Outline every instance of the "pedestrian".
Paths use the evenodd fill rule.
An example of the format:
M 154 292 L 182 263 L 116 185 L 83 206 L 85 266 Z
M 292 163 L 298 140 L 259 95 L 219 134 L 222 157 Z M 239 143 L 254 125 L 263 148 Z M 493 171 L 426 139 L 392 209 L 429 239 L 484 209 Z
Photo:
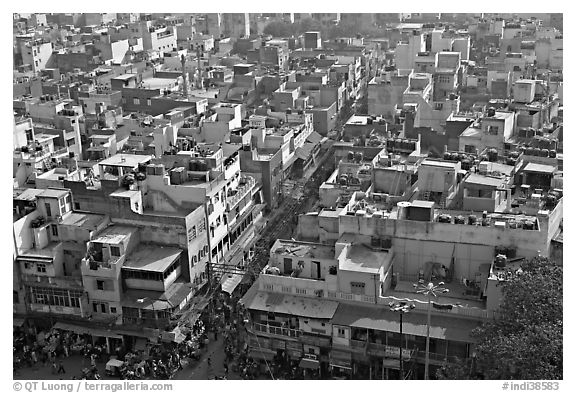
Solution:
M 225 376 L 228 376 L 229 367 L 227 362 L 225 359 L 224 366 L 224 372 Z
M 57 369 L 57 374 L 63 373 L 64 375 L 66 372 L 64 368 L 63 362 L 61 360 L 59 363 L 58 371 Z
M 55 360 L 52 363 L 52 369 L 51 373 L 53 374 L 57 374 L 58 368 L 58 367 Z
M 96 367 L 96 356 L 97 358 L 96 354 L 92 353 L 91 356 L 91 365 L 92 367 Z

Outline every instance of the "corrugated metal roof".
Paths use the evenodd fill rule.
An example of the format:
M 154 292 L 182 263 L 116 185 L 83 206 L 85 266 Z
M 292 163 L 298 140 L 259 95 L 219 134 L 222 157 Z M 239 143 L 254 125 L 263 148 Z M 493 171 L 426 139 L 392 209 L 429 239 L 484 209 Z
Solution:
M 247 309 L 264 311 L 320 319 L 328 319 L 332 318 L 338 307 L 338 302 L 318 299 L 292 296 L 279 293 L 258 292 L 251 301 L 246 306 Z

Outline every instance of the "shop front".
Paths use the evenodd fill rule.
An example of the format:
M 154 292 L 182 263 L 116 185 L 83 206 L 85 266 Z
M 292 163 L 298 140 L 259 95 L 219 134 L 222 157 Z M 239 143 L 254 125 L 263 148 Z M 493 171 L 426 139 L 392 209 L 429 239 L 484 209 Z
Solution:
M 329 368 L 330 376 L 334 379 L 350 379 L 353 371 L 352 366 L 352 355 L 348 352 L 332 350 L 330 353 L 329 362 Z

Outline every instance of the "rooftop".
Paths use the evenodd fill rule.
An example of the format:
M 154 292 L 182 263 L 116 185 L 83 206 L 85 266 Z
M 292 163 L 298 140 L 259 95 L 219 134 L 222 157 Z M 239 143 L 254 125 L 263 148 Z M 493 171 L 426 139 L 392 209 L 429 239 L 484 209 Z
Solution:
M 387 252 L 384 252 L 380 250 L 376 251 L 363 244 L 352 244 L 347 250 L 346 257 L 339 262 L 339 270 L 343 270 L 366 273 L 371 273 L 375 274 L 379 272 L 382 267 L 386 268 L 391 261 L 392 255 Z M 347 234 L 343 234 L 338 242 L 345 242 L 347 237 L 351 237 L 355 238 L 355 235 Z
M 435 160 L 425 159 L 422 163 L 422 165 L 432 166 L 448 168 L 455 168 L 457 164 L 457 163 L 445 161 L 439 161 Z
M 120 153 L 103 160 L 99 163 L 100 165 L 109 166 L 130 167 L 134 168 L 138 166 L 138 164 L 143 164 L 149 162 L 152 158 L 152 156 L 146 155 L 124 154 Z
M 556 168 L 554 166 L 541 164 L 533 163 L 529 163 L 524 167 L 523 171 L 551 174 L 555 172 Z
M 350 326 L 360 328 L 395 332 L 400 330 L 398 315 L 387 307 L 377 306 L 354 305 L 342 303 L 339 306 L 331 322 L 337 325 Z M 430 337 L 438 339 L 467 342 L 471 342 L 470 332 L 479 325 L 478 321 L 459 318 L 457 319 L 448 316 L 432 315 L 430 327 Z M 421 313 L 412 312 L 403 315 L 403 325 L 404 333 L 419 336 L 426 336 L 427 325 L 426 320 L 426 315 Z
M 35 200 L 39 197 L 58 198 L 62 197 L 68 194 L 70 190 L 64 189 L 17 189 L 13 191 L 14 200 L 31 201 Z
M 107 228 L 96 237 L 92 240 L 93 242 L 110 244 L 119 244 L 128 236 L 134 235 L 139 229 L 133 227 L 113 225 Z
M 464 183 L 467 184 L 471 184 L 487 186 L 495 188 L 503 188 L 506 184 L 506 179 L 501 177 L 497 177 L 481 175 L 479 174 L 471 173 Z
M 333 259 L 335 250 L 333 246 L 329 246 L 315 243 L 309 243 L 305 242 L 284 240 L 278 239 L 270 251 L 273 253 L 306 258 L 310 258 Z
M 104 214 L 88 213 L 72 212 L 69 214 L 65 215 L 60 223 L 61 225 L 65 225 L 74 226 L 87 229 L 94 229 L 103 222 L 106 216 Z
M 279 293 L 257 292 L 253 298 L 248 300 L 245 306 L 247 309 L 264 311 L 282 314 L 294 315 L 304 317 L 322 319 L 331 319 L 336 311 L 339 303 L 335 301 L 324 300 L 286 295 Z
M 127 257 L 123 267 L 128 269 L 149 271 L 162 273 L 175 261 L 180 258 L 182 251 L 181 249 L 174 247 L 164 247 L 154 245 L 156 246 L 141 246 Z

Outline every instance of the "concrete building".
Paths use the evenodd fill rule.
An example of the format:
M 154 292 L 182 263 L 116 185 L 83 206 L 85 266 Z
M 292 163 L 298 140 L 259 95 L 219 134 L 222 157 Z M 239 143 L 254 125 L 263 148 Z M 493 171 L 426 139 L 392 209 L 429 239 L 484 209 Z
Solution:
M 487 148 L 493 148 L 497 150 L 499 154 L 503 154 L 504 150 L 504 143 L 510 139 L 514 130 L 515 114 L 511 112 L 497 111 L 493 109 L 489 109 L 486 116 L 479 119 L 474 124 L 470 126 L 460 135 L 459 142 L 459 151 L 472 152 L 480 153 Z

